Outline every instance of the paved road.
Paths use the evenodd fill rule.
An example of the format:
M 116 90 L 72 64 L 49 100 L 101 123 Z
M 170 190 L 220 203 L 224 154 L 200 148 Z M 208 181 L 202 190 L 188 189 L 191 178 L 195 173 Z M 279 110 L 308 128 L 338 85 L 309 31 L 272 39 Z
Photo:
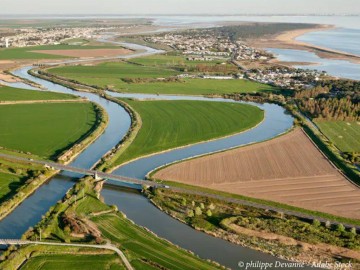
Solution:
M 124 264 L 128 270 L 134 270 L 130 263 L 122 251 L 116 247 L 108 243 L 104 245 L 79 244 L 65 243 L 48 242 L 32 241 L 16 239 L 0 239 L 0 245 L 22 245 L 37 244 L 41 245 L 62 246 L 84 247 L 85 247 L 111 250 L 117 253 L 121 258 Z
M 106 173 L 101 172 L 94 170 L 90 170 L 78 168 L 67 165 L 60 164 L 55 162 L 36 160 L 32 160 L 27 158 L 9 155 L 0 153 L 0 157 L 5 158 L 16 161 L 24 162 L 28 162 L 41 165 L 46 165 L 54 168 L 60 170 L 72 172 L 81 174 L 86 175 L 97 176 L 98 178 L 139 185 L 143 185 L 152 187 L 157 188 L 165 188 L 177 192 L 188 194 L 198 195 L 238 204 L 242 205 L 255 207 L 260 209 L 276 211 L 277 212 L 282 212 L 285 214 L 307 219 L 311 220 L 316 219 L 322 222 L 330 221 L 334 226 L 340 223 L 335 221 L 334 221 L 308 214 L 301 213 L 301 212 L 284 209 L 280 207 L 276 207 L 263 204 L 235 198 L 231 198 L 224 196 L 193 189 L 187 188 L 182 188 L 170 185 L 164 185 L 153 181 L 137 179 Z M 354 227 L 360 231 L 360 226 L 349 224 L 342 223 L 345 227 L 350 228 Z

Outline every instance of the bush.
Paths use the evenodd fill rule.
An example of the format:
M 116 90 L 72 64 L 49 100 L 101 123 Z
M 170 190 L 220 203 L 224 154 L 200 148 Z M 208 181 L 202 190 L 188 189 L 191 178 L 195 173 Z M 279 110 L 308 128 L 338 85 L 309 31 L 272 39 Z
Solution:
M 212 215 L 212 213 L 210 209 L 208 211 L 207 209 L 206 215 L 209 217 L 213 216 Z
M 200 203 L 200 207 L 201 209 L 205 209 L 204 203 Z
M 202 215 L 202 211 L 200 207 L 196 207 L 195 210 L 195 214 L 198 215 Z
M 313 220 L 313 224 L 315 227 L 319 227 L 321 224 L 321 222 L 319 220 L 315 219 Z
M 187 216 L 190 217 L 194 217 L 194 211 L 192 210 L 188 210 L 187 212 Z
M 345 228 L 343 224 L 339 223 L 341 224 L 339 224 L 336 226 L 336 230 L 339 232 L 345 232 Z

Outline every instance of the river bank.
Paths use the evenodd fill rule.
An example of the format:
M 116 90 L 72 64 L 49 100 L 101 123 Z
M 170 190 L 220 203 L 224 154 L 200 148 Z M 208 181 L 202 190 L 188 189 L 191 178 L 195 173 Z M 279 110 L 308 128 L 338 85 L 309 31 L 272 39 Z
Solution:
M 360 262 L 360 252 L 346 248 L 332 245 L 327 243 L 312 243 L 310 240 L 314 232 L 308 231 L 309 237 L 305 237 L 303 241 L 299 241 L 301 234 L 297 233 L 290 233 L 293 236 L 288 236 L 271 232 L 273 227 L 269 226 L 269 231 L 255 227 L 252 224 L 264 218 L 265 223 L 267 218 L 274 219 L 279 219 L 277 226 L 282 227 L 290 226 L 285 224 L 291 223 L 293 227 L 300 226 L 314 226 L 314 231 L 318 227 L 321 234 L 330 233 L 321 227 L 323 225 L 311 225 L 311 221 L 297 221 L 297 219 L 280 212 L 274 212 L 270 210 L 261 210 L 239 205 L 229 206 L 229 203 L 225 203 L 215 199 L 211 199 L 194 195 L 186 195 L 179 192 L 170 192 L 163 190 L 157 190 L 152 192 L 146 192 L 147 196 L 154 205 L 174 218 L 188 225 L 197 230 L 239 245 L 262 251 L 283 259 L 310 265 L 327 261 L 334 266 L 330 269 L 336 269 L 336 260 L 333 258 L 339 257 L 353 260 L 352 263 L 356 263 Z M 246 225 L 237 225 L 237 219 L 245 220 Z M 283 228 L 285 235 L 289 229 Z M 283 224 L 279 224 L 281 220 L 285 220 Z M 335 231 L 333 237 L 337 238 Z M 330 240 L 325 237 L 325 242 Z

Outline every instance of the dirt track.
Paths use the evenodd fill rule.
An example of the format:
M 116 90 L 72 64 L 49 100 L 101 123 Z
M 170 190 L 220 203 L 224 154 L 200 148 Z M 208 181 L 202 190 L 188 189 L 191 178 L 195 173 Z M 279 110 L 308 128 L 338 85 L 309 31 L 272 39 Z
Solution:
M 175 164 L 157 172 L 154 176 L 156 178 L 185 183 L 253 197 L 280 202 L 304 208 L 321 211 L 352 218 L 360 218 L 360 189 L 353 185 L 336 170 L 317 149 L 300 128 L 290 133 L 270 141 L 228 151 Z
M 74 50 L 39 50 L 33 51 L 31 52 L 40 53 L 54 55 L 64 56 L 71 57 L 109 57 L 128 54 L 132 52 L 131 50 L 123 49 L 76 49 Z

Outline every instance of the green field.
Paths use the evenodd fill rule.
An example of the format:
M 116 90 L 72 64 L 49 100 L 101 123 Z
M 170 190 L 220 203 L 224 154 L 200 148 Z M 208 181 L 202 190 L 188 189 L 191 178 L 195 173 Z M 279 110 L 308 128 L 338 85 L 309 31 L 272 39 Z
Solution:
M 0 105 L 0 127 L 0 146 L 10 149 L 23 151 L 32 153 L 44 158 L 52 158 L 58 154 L 78 140 L 91 129 L 93 128 L 96 120 L 96 114 L 94 110 L 94 105 L 90 103 L 57 103 L 53 104 L 30 104 Z
M 118 255 L 100 254 L 102 255 L 84 255 L 62 254 L 55 254 L 51 255 L 40 255 L 32 257 L 19 269 L 24 270 L 55 270 L 62 269 L 81 270 L 85 269 L 100 270 L 108 269 L 111 270 L 120 269 L 124 269 L 119 261 Z
M 320 129 L 335 145 L 338 148 L 343 152 L 360 152 L 360 122 L 335 121 L 316 121 L 317 125 Z
M 15 174 L 5 173 L 0 171 L 0 202 L 1 202 L 3 197 L 5 197 L 15 191 L 21 184 L 21 176 Z
M 223 64 L 221 63 L 226 62 L 226 60 L 222 60 L 202 61 L 191 61 L 187 60 L 185 56 L 177 55 L 154 55 L 150 56 L 131 59 L 130 62 L 139 64 L 147 66 L 171 67 L 182 66 L 192 66 L 201 64 L 210 65 Z
M 217 269 L 217 267 L 199 259 L 184 250 L 178 249 L 168 242 L 160 239 L 151 234 L 145 230 L 137 226 L 135 226 L 127 219 L 121 217 L 121 214 L 107 214 L 91 219 L 98 225 L 104 236 L 112 241 L 112 243 L 117 243 L 134 255 L 134 256 L 147 259 L 160 265 L 166 269 L 179 270 L 194 269 L 198 270 L 203 269 Z
M 252 127 L 259 123 L 264 118 L 264 113 L 258 107 L 243 104 L 200 101 L 143 101 L 125 100 L 140 116 L 142 121 L 141 128 L 133 142 L 122 154 L 116 162 L 118 164 L 145 155 L 189 144 L 216 138 L 243 131 Z
M 163 59 L 159 58 L 151 59 L 146 58 L 142 59 L 138 58 L 133 60 L 142 64 L 147 64 L 150 66 L 145 66 L 122 62 L 101 64 L 94 66 L 74 66 L 54 68 L 47 71 L 50 73 L 70 79 L 89 85 L 95 85 L 104 88 L 109 88 L 120 92 L 143 93 L 178 94 L 196 95 L 215 94 L 222 94 L 226 93 L 243 92 L 276 91 L 278 89 L 271 86 L 245 80 L 225 80 L 203 79 L 181 79 L 180 81 L 170 82 L 155 81 L 151 82 L 128 83 L 123 81 L 124 78 L 140 79 L 149 78 L 165 78 L 179 74 L 179 72 L 172 68 L 171 61 L 168 67 L 166 63 L 169 59 Z M 159 67 L 154 65 L 158 60 L 162 63 Z
M 85 242 L 94 240 L 88 237 L 80 238 L 71 236 L 71 231 L 65 229 L 64 224 L 60 222 L 61 216 L 70 215 L 91 221 L 102 232 L 101 241 L 106 242 L 111 241 L 112 244 L 118 247 L 122 250 L 132 266 L 136 269 L 167 269 L 180 270 L 221 269 L 206 261 L 201 259 L 186 251 L 177 247 L 169 242 L 158 237 L 129 220 L 114 208 L 106 205 L 97 198 L 97 194 L 94 190 L 94 180 L 89 177 L 84 180 L 80 181 L 68 192 L 65 200 L 58 202 L 35 228 L 41 228 L 43 237 L 50 241 L 68 241 Z M 52 256 L 45 254 L 46 250 L 40 250 L 36 253 L 43 256 L 43 261 L 51 260 Z M 25 256 L 30 253 L 22 248 L 19 251 Z M 5 261 L 9 264 L 14 262 L 15 259 Z M 33 246 L 32 248 L 36 250 L 41 247 Z M 86 264 L 82 269 L 88 269 Z M 90 208 L 92 213 L 97 215 L 90 215 Z M 36 235 L 32 235 L 33 240 Z
M 18 48 L 6 48 L 0 49 L 0 60 L 28 60 L 32 59 L 36 60 L 43 59 L 54 59 L 71 58 L 66 56 L 54 55 L 46 54 L 37 52 L 35 51 L 44 50 L 61 50 L 92 49 L 115 48 L 121 48 L 117 46 L 93 46 L 71 45 L 65 45 L 61 44 L 59 45 L 51 45 L 37 46 L 33 46 Z
M 64 94 L 46 91 L 37 91 L 14 88 L 6 86 L 0 86 L 0 101 L 15 101 L 36 100 L 53 100 L 70 99 L 74 99 L 77 97 L 69 94 Z

